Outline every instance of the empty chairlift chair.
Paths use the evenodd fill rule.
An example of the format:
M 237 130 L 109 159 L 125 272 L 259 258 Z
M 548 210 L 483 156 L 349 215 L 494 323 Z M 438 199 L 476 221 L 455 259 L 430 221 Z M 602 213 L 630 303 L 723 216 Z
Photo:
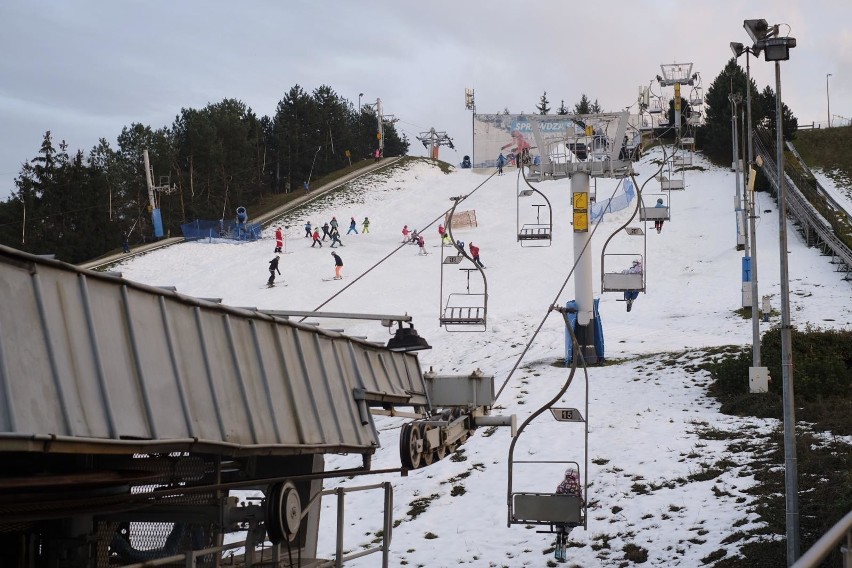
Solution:
M 521 244 L 522 247 L 531 246 L 550 246 L 552 242 L 552 208 L 548 199 L 538 190 L 530 186 L 528 189 L 524 189 L 518 192 L 516 202 L 517 234 L 517 239 Z M 536 208 L 536 223 L 521 223 L 520 204 L 521 198 L 531 196 L 536 193 L 546 202 L 543 204 L 532 204 L 532 207 Z M 546 208 L 546 222 L 542 222 L 541 213 L 541 208 Z

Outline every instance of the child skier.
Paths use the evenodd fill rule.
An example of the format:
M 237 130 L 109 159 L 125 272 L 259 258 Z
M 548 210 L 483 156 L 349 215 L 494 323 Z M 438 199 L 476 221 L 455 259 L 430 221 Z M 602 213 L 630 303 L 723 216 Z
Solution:
M 342 279 L 342 274 L 343 262 L 340 256 L 335 252 L 331 252 L 332 256 L 334 257 L 335 269 L 335 274 L 334 279 Z
M 323 243 L 322 245 L 322 240 L 320 239 L 319 230 L 315 228 L 312 237 L 313 241 L 311 247 L 313 248 L 317 243 L 322 249 Z
M 279 276 L 281 274 L 278 266 L 280 258 L 280 254 L 276 254 L 276 255 L 269 263 L 269 268 L 270 276 L 267 283 L 268 288 L 274 286 L 275 275 L 277 271 Z
M 411 233 L 407 225 L 404 225 L 402 232 L 403 237 L 402 242 L 404 243 L 409 241 L 410 239 L 409 235 Z
M 424 255 L 428 254 L 425 249 L 425 241 L 422 235 L 418 235 L 417 238 L 417 243 L 419 247 L 419 255 Z
M 274 252 L 278 253 L 282 253 L 283 243 L 283 235 L 281 227 L 277 227 L 275 233 L 276 244 Z
M 305 237 L 309 239 L 312 235 L 312 226 L 310 221 L 307 221 L 304 227 L 306 232 Z
M 370 222 L 366 215 L 362 223 L 362 233 L 365 234 L 369 233 L 369 228 Z
M 330 248 L 334 248 L 336 244 L 339 244 L 340 246 L 344 246 L 340 238 L 338 229 L 336 228 L 332 228 L 330 235 L 331 235 L 332 241 Z
M 471 242 L 469 245 L 470 254 L 475 264 L 484 269 L 486 267 L 482 263 L 479 256 L 479 247 L 477 247 Z
M 566 470 L 564 478 L 557 487 L 556 494 L 572 495 L 580 498 L 582 503 L 582 492 L 580 486 L 580 480 L 579 473 L 575 468 L 571 467 Z M 558 528 L 555 551 L 555 556 L 557 561 L 564 562 L 566 559 L 566 550 L 567 538 L 573 527 L 563 523 L 556 523 L 556 527 Z
M 325 241 L 327 237 L 331 237 L 329 229 L 330 229 L 329 223 L 327 222 L 326 221 L 322 227 L 323 233 L 322 240 Z
M 358 232 L 356 226 L 357 224 L 353 216 L 351 219 L 349 228 L 347 232 L 347 235 L 353 232 L 358 235 Z

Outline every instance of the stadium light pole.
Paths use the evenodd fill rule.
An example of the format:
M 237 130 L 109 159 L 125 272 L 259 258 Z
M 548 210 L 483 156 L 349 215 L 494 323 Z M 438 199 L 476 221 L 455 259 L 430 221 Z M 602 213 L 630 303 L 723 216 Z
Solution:
M 744 168 L 748 176 L 746 184 L 746 214 L 749 220 L 750 269 L 751 283 L 751 298 L 753 345 L 753 357 L 752 366 L 756 369 L 761 368 L 760 323 L 758 303 L 759 297 L 756 234 L 756 212 L 754 196 L 754 181 L 755 171 L 752 165 L 754 160 L 753 151 L 753 140 L 751 100 L 750 55 L 760 56 L 758 51 L 737 42 L 731 42 L 730 46 L 736 58 L 745 53 L 746 57 L 746 124 L 747 134 L 746 139 L 748 168 Z
M 789 51 L 797 45 L 794 37 L 778 37 L 779 25 L 769 27 L 765 19 L 744 20 L 744 27 L 754 42 L 755 48 L 762 49 L 766 61 L 773 61 L 775 65 L 776 91 L 776 154 L 779 212 L 779 230 L 781 305 L 781 360 L 784 433 L 786 529 L 786 554 L 788 566 L 794 564 L 800 554 L 798 489 L 795 435 L 795 419 L 791 338 L 788 257 L 786 223 L 786 200 L 783 143 L 783 109 L 781 91 L 780 61 L 789 59 Z
M 830 102 L 829 87 L 829 77 L 833 76 L 829 72 L 826 76 L 826 84 L 827 106 L 827 110 L 828 126 L 830 129 L 831 125 Z

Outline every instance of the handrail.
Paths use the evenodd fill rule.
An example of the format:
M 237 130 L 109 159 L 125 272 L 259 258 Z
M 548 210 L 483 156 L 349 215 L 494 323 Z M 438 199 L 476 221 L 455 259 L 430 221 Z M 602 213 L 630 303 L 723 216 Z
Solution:
M 841 554 L 844 556 L 842 565 L 846 567 L 852 566 L 852 511 L 850 511 L 815 543 L 811 547 L 811 548 L 794 563 L 791 568 L 814 568 L 827 556 L 831 553 L 834 547 L 840 543 L 844 536 L 846 537 L 846 546 L 841 548 Z

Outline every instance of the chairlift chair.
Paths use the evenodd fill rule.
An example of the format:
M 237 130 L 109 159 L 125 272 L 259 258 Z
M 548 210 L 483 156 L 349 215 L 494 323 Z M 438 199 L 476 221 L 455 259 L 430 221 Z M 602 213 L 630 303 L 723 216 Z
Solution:
M 508 456 L 508 466 L 507 503 L 508 507 L 507 526 L 518 524 L 527 525 L 546 526 L 550 528 L 538 532 L 566 534 L 564 530 L 580 526 L 587 528 L 587 518 L 585 501 L 588 497 L 588 427 L 589 393 L 588 374 L 584 372 L 585 382 L 585 398 L 584 413 L 575 408 L 553 408 L 554 404 L 561 399 L 572 382 L 578 364 L 575 359 L 570 375 L 561 391 L 551 400 L 528 417 L 519 428 L 511 443 Z M 584 468 L 577 461 L 565 460 L 514 460 L 514 453 L 516 446 L 527 426 L 546 410 L 550 410 L 554 418 L 561 422 L 578 422 L 583 424 L 585 434 L 583 438 L 584 450 Z M 517 464 L 532 464 L 540 468 L 550 464 L 574 465 L 581 476 L 581 495 L 560 494 L 553 491 L 518 491 L 514 490 L 515 470 Z M 569 328 L 574 344 L 577 345 L 573 330 Z M 554 482 L 550 487 L 555 487 L 558 482 Z
M 625 292 L 632 291 L 645 292 L 645 288 L 647 267 L 644 263 L 644 258 L 642 254 L 622 253 L 609 253 L 603 255 L 601 287 L 601 292 Z M 631 266 L 633 260 L 638 260 L 642 266 L 642 271 L 638 273 L 627 273 L 622 271 Z
M 670 194 L 660 194 L 643 194 L 640 203 L 639 217 L 641 221 L 670 221 Z M 664 206 L 660 207 L 654 205 L 658 199 L 663 199 Z M 646 198 L 651 205 L 646 206 L 645 203 Z
M 482 269 L 474 263 L 472 258 L 454 244 L 450 245 L 445 245 L 442 239 L 442 257 L 440 279 L 441 312 L 439 318 L 439 325 L 449 332 L 483 332 L 487 330 L 487 280 Z M 444 265 L 456 265 L 462 263 L 465 259 L 474 264 L 473 268 L 462 267 L 458 270 L 466 272 L 466 289 L 465 293 L 457 292 L 449 293 L 444 304 Z M 477 272 L 483 279 L 483 291 L 478 293 L 472 293 L 470 284 L 471 272 Z M 455 203 L 449 214 L 446 225 L 446 230 L 452 243 L 457 243 L 452 233 L 452 223 L 454 211 L 461 198 L 453 197 Z M 455 255 L 444 256 L 443 251 L 445 246 L 451 247 L 456 251 Z
M 520 190 L 517 194 L 516 205 L 517 240 L 520 242 L 522 247 L 537 246 L 550 246 L 552 243 L 552 208 L 550 203 L 546 196 L 541 192 L 527 183 L 529 189 Z M 536 208 L 536 222 L 521 224 L 520 217 L 520 201 L 522 197 L 528 197 L 535 193 L 545 200 L 545 204 L 533 204 L 532 207 Z M 541 208 L 547 207 L 547 222 L 543 223 L 541 220 Z M 523 180 L 526 181 L 525 175 Z

